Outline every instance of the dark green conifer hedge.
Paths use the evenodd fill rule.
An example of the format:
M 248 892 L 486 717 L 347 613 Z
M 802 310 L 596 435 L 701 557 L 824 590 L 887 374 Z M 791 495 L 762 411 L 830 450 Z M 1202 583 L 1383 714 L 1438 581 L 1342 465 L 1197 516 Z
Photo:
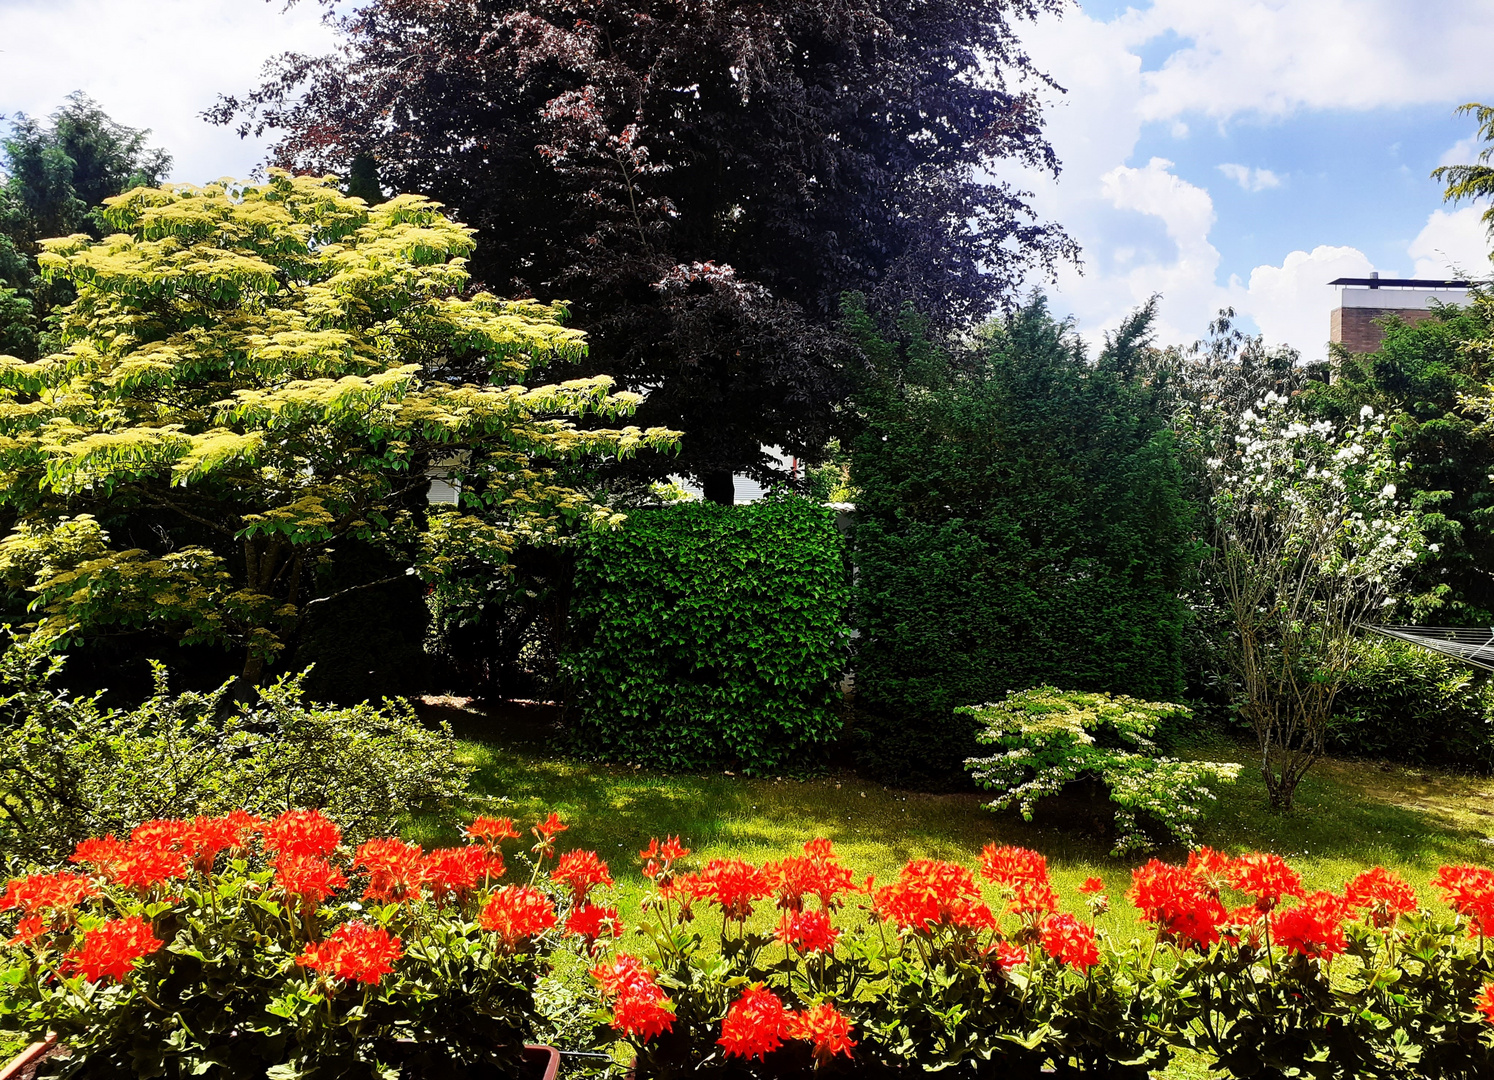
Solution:
M 855 623 L 860 632 L 855 668 L 860 755 L 864 764 L 891 780 L 929 784 L 960 781 L 961 762 L 976 751 L 972 721 L 952 710 L 1041 684 L 1175 701 L 1182 692 L 1183 587 L 1196 563 L 1190 511 L 1174 446 L 1146 360 L 1151 308 L 1142 309 L 1109 341 L 1096 362 L 1086 360 L 1081 342 L 1036 299 L 955 355 L 929 341 L 917 316 L 905 315 L 894 333 L 884 334 L 855 300 L 847 304 L 847 320 L 869 361 L 856 399 L 863 427 L 853 444 L 851 470 L 857 494 Z

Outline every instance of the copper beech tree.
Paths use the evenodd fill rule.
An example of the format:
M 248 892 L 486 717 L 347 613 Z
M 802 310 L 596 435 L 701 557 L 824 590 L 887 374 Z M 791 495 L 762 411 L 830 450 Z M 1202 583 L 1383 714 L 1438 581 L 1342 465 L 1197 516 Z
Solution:
M 519 384 L 534 362 L 584 356 L 585 335 L 561 324 L 563 307 L 467 292 L 472 233 L 422 197 L 400 196 L 373 208 L 340 193 L 334 180 L 272 172 L 265 183 L 138 188 L 106 202 L 103 214 L 112 232 L 99 242 L 79 235 L 46 242 L 40 272 L 78 290 L 61 323 L 61 349 L 32 363 L 0 355 L 0 503 L 14 525 L 0 545 L 0 572 L 34 594 L 35 630 L 61 642 L 105 627 L 165 625 L 188 643 L 216 643 L 244 649 L 243 679 L 257 683 L 305 609 L 310 561 L 341 544 L 360 542 L 384 548 L 428 580 L 475 562 L 501 568 L 517 542 L 553 535 L 566 520 L 605 527 L 617 517 L 569 483 L 557 466 L 584 456 L 624 457 L 644 448 L 672 449 L 677 435 L 661 428 L 577 428 L 578 418 L 618 419 L 640 404 L 602 376 L 531 388 Z M 435 468 L 461 493 L 458 507 L 429 508 L 425 496 Z
M 1024 54 L 1021 25 L 1066 6 L 1062 0 L 471 0 L 449 3 L 373 0 L 352 5 L 321 0 L 340 46 L 327 56 L 284 55 L 258 90 L 221 100 L 211 119 L 279 133 L 272 160 L 297 170 L 344 170 L 371 158 L 389 186 L 440 199 L 479 231 L 473 274 L 506 294 L 571 299 L 595 346 L 582 370 L 612 374 L 628 389 L 648 391 L 639 417 L 687 432 L 680 458 L 665 470 L 646 458 L 633 465 L 647 472 L 681 471 L 701 479 L 708 497 L 730 502 L 730 473 L 773 474 L 764 445 L 813 456 L 836 429 L 855 352 L 838 327 L 842 293 L 860 290 L 874 310 L 892 314 L 911 303 L 945 329 L 968 327 L 993 313 L 1032 271 L 1075 257 L 1078 249 L 1059 227 L 1037 219 L 1027 194 L 1004 179 L 1026 168 L 1055 173 L 1058 163 L 1043 134 L 1040 96 L 1053 87 Z

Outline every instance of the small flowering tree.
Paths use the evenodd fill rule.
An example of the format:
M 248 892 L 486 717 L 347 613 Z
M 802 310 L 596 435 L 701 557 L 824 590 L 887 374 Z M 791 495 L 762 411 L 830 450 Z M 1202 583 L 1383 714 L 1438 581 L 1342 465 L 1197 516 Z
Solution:
M 1307 423 L 1296 417 L 1285 398 L 1269 393 L 1237 418 L 1199 408 L 1195 433 L 1203 453 L 1213 526 L 1212 574 L 1232 626 L 1227 653 L 1239 709 L 1258 737 L 1261 770 L 1272 808 L 1290 811 L 1298 784 L 1322 751 L 1335 696 L 1347 677 L 1355 628 L 1393 601 L 1392 590 L 1402 570 L 1416 559 L 1422 542 L 1413 510 L 1397 494 L 1403 471 L 1393 456 L 1392 432 L 1367 405 L 1356 423 L 1338 431 L 1326 422 Z

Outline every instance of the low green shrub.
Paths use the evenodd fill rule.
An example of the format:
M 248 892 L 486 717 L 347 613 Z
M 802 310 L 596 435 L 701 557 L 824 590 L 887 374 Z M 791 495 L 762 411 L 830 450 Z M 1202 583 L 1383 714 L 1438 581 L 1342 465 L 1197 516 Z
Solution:
M 1485 675 L 1455 659 L 1400 642 L 1374 637 L 1359 642 L 1346 682 L 1334 701 L 1334 721 L 1329 733 L 1328 749 L 1336 753 L 1487 773 L 1494 770 L 1494 689 Z
M 464 792 L 470 768 L 460 763 L 450 729 L 426 729 L 403 700 L 336 708 L 305 703 L 301 675 L 289 675 L 259 690 L 258 701 L 248 706 L 228 702 L 229 684 L 211 693 L 170 693 L 163 667 L 155 664 L 156 693 L 136 709 L 107 711 L 94 697 L 74 697 L 48 686 L 63 669 L 65 658 L 19 643 L 0 656 L 0 853 L 30 859 L 63 858 L 83 838 L 109 833 L 124 834 L 144 820 L 217 814 L 238 807 L 271 814 L 293 807 L 318 807 L 337 816 L 353 840 L 384 832 L 409 815 L 439 810 Z
M 591 534 L 578 540 L 570 611 L 571 641 L 561 663 L 573 693 L 573 732 L 583 750 L 612 759 L 645 761 L 665 768 L 692 769 L 731 766 L 753 774 L 805 768 L 840 729 L 835 686 L 847 667 L 847 632 L 844 623 L 849 587 L 844 548 L 831 511 L 802 498 L 776 495 L 756 504 L 728 507 L 705 503 L 681 503 L 657 509 L 632 511 L 620 530 Z
M 955 709 L 982 725 L 977 739 L 1000 750 L 994 756 L 971 758 L 966 764 L 979 786 L 999 793 L 989 806 L 998 811 L 1018 804 L 1024 819 L 1031 821 L 1039 798 L 1056 795 L 1073 783 L 1091 778 L 1101 784 L 1114 808 L 1115 853 L 1144 849 L 1154 845 L 1143 824 L 1155 821 L 1174 840 L 1187 843 L 1195 839 L 1194 827 L 1217 797 L 1211 786 L 1236 779 L 1239 764 L 1178 760 L 1160 756 L 1152 739 L 1160 723 L 1190 714 L 1185 706 L 1144 701 L 1120 695 L 1066 691 L 1041 687 L 1012 693 L 999 703 Z

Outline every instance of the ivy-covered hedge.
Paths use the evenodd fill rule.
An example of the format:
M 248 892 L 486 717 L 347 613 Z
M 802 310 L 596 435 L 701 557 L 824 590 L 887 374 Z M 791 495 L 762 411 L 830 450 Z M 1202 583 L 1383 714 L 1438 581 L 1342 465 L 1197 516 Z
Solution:
M 1039 300 L 983 333 L 973 345 L 953 354 L 930 341 L 911 314 L 889 335 L 852 302 L 846 320 L 869 362 L 856 398 L 863 425 L 851 449 L 851 478 L 857 493 L 855 624 L 860 631 L 855 679 L 863 764 L 896 782 L 962 783 L 961 762 L 978 751 L 973 720 L 953 708 L 1044 683 L 1172 701 L 1181 694 L 1184 606 L 1178 596 L 1196 562 L 1190 540 L 1191 507 L 1183 492 L 1182 474 L 1157 393 L 1144 373 L 1149 309 L 1130 320 L 1092 363 L 1068 328 L 1052 318 Z
M 561 664 L 572 690 L 572 729 L 583 750 L 603 756 L 681 770 L 728 766 L 759 774 L 801 766 L 840 732 L 836 686 L 847 664 L 845 617 L 850 590 L 844 547 L 831 511 L 803 499 L 785 496 L 737 507 L 692 502 L 632 512 L 621 530 L 589 535 L 579 541 L 570 612 L 570 643 Z

